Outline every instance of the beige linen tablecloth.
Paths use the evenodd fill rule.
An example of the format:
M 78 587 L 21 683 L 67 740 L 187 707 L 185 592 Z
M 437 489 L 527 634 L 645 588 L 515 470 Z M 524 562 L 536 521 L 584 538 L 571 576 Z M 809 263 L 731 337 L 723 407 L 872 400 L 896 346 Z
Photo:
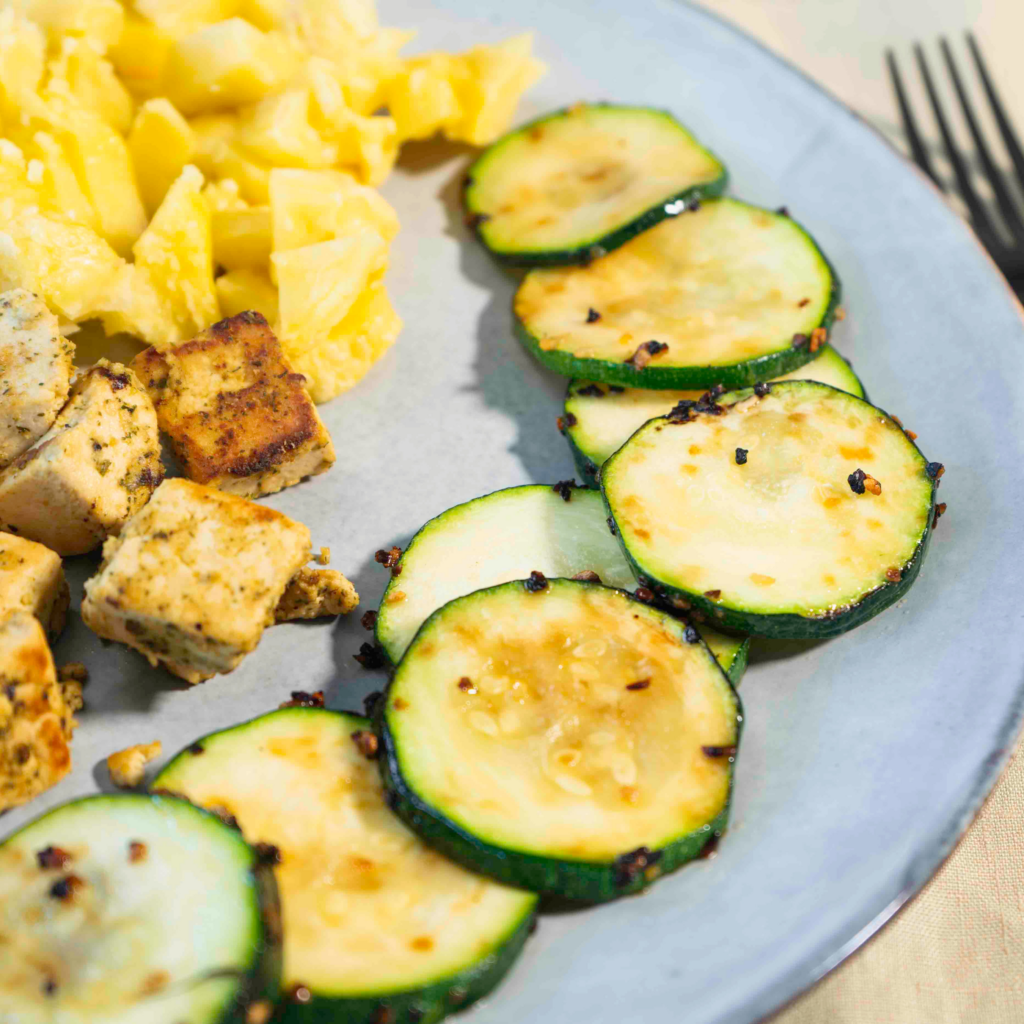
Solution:
M 801 998 L 773 1018 L 772 1024 L 1024 1024 L 1024 755 L 1020 749 L 976 821 L 934 879 L 873 940 Z M 927 110 L 912 62 L 912 42 L 925 42 L 935 73 L 942 71 L 936 40 L 941 33 L 950 36 L 966 70 L 969 66 L 962 42 L 965 28 L 975 31 L 1015 123 L 1024 131 L 1024 70 L 1019 55 L 1024 38 L 1024 0 L 781 0 L 703 0 L 704 6 L 733 21 L 806 72 L 855 109 L 900 146 L 902 138 L 883 60 L 885 47 L 894 47 L 914 91 L 915 109 Z

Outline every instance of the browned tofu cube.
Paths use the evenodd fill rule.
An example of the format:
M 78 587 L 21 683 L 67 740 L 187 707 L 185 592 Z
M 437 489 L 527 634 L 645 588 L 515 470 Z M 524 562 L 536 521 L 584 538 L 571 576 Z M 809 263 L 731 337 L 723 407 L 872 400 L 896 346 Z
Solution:
M 153 665 L 160 664 L 193 684 L 234 669 L 257 645 L 266 626 L 274 622 L 274 612 L 289 582 L 311 557 L 309 529 L 266 506 L 178 478 L 164 481 L 150 500 L 103 549 L 104 560 L 97 574 L 86 582 L 81 612 L 84 623 L 101 637 L 126 644 L 140 651 Z
M 150 348 L 137 355 L 133 365 L 156 407 L 160 428 L 168 435 L 183 472 L 189 479 L 243 497 L 255 497 L 275 492 L 328 469 L 335 461 L 334 446 L 305 388 L 303 376 L 293 373 L 273 332 L 260 314 L 248 311 L 218 322 L 190 341 L 162 351 Z
M 51 429 L 0 473 L 0 529 L 36 541 L 65 556 L 85 553 L 100 545 L 106 537 L 116 532 L 145 503 L 162 476 L 157 418 L 149 399 L 132 370 L 120 364 L 102 360 L 79 376 Z
M 56 639 L 64 628 L 70 595 L 60 556 L 45 546 L 9 533 L 0 532 L 0 621 L 15 611 L 27 611 L 39 618 L 51 642 Z
M 0 812 L 28 801 L 55 784 L 67 774 L 71 767 L 70 741 L 76 724 L 73 714 L 74 707 L 81 706 L 80 696 L 64 688 L 57 679 L 53 660 L 41 625 L 35 615 L 19 610 L 0 622 Z

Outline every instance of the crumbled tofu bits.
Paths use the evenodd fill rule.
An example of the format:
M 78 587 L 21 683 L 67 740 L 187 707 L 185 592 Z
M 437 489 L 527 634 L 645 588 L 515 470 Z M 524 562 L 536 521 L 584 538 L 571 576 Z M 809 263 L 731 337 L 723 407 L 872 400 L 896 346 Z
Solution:
M 160 756 L 162 752 L 162 743 L 158 740 L 147 744 L 136 744 L 107 756 L 106 763 L 111 780 L 116 787 L 129 789 L 138 787 L 144 782 L 146 765 Z

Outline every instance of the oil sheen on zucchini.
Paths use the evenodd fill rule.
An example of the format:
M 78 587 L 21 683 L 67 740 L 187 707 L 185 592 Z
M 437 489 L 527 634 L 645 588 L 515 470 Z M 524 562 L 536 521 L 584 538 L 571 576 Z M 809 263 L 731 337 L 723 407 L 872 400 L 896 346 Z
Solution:
M 572 900 L 605 901 L 637 890 L 696 856 L 726 824 L 742 714 L 735 690 L 693 628 L 621 591 L 585 581 L 534 579 L 492 587 L 453 601 L 429 617 L 398 667 L 382 701 L 383 772 L 397 812 L 428 841 L 454 859 L 501 882 Z
M 270 843 L 280 852 L 276 871 L 284 915 L 284 1003 L 274 1022 L 344 1022 L 350 1024 L 433 1022 L 481 997 L 500 981 L 520 951 L 531 926 L 536 897 L 471 874 L 426 847 L 387 807 L 373 754 L 371 725 L 365 718 L 317 708 L 286 708 L 233 728 L 207 736 L 178 755 L 160 775 L 155 784 L 185 794 L 198 803 L 229 810 L 251 841 Z
M 790 217 L 721 197 L 702 203 L 699 209 L 660 223 L 589 266 L 529 271 L 514 297 L 516 332 L 525 346 L 548 368 L 569 377 L 642 388 L 703 389 L 715 386 L 740 387 L 788 373 L 808 362 L 827 338 L 840 292 L 839 280 L 811 237 Z
M 818 382 L 784 382 L 724 396 L 719 406 L 649 421 L 605 463 L 601 473 L 602 490 L 628 558 L 657 594 L 708 622 L 766 637 L 809 639 L 835 636 L 867 620 L 905 594 L 918 573 L 931 532 L 937 464 L 929 464 L 900 426 L 888 415 L 867 402 Z
M 703 392 L 696 390 L 655 390 L 631 388 L 610 390 L 610 386 L 587 381 L 573 380 L 566 394 L 563 432 L 568 442 L 578 469 L 589 486 L 596 487 L 599 467 L 641 426 L 650 419 L 666 414 L 682 400 L 697 401 Z M 820 381 L 863 399 L 865 390 L 849 363 L 827 344 L 811 362 L 775 380 L 802 379 Z
M 454 507 L 429 521 L 415 536 L 401 557 L 399 574 L 392 577 L 382 599 L 376 623 L 376 638 L 391 662 L 397 664 L 423 622 L 434 611 L 454 598 L 494 585 L 527 577 L 535 570 L 549 578 L 571 577 L 583 572 L 596 572 L 603 584 L 628 590 L 636 590 L 637 582 L 617 540 L 610 533 L 603 501 L 596 492 L 563 485 L 528 485 L 504 489 Z M 702 635 L 734 683 L 738 683 L 746 664 L 749 641 L 702 628 Z
M 545 116 L 506 135 L 484 152 L 469 170 L 463 199 L 470 219 L 484 245 L 503 263 L 526 266 L 579 264 L 618 247 L 638 233 L 724 190 L 727 179 L 725 166 L 668 113 L 650 108 L 581 103 Z
M 0 1020 L 14 1024 L 56 1021 L 83 1024 L 241 1024 L 254 1018 L 267 1019 L 278 995 L 281 964 L 280 911 L 272 873 L 237 831 L 209 813 L 173 797 L 122 794 L 88 797 L 63 805 L 35 820 L 0 845 Z

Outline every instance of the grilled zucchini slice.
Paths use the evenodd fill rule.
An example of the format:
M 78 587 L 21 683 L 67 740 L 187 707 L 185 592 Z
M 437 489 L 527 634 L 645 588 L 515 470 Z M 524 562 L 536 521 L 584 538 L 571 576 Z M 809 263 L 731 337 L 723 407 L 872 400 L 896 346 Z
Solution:
M 616 539 L 610 533 L 603 501 L 596 492 L 577 488 L 571 481 L 554 485 L 528 485 L 504 489 L 451 508 L 429 522 L 417 533 L 400 559 L 398 574 L 392 577 L 382 599 L 376 622 L 376 639 L 392 663 L 397 664 L 428 615 L 458 596 L 509 581 L 527 578 L 535 570 L 552 579 L 594 571 L 604 584 L 633 591 L 638 585 Z M 746 664 L 749 641 L 702 628 L 701 634 L 734 683 L 738 683 Z
M 810 361 L 827 338 L 841 290 L 837 276 L 811 237 L 791 218 L 731 199 L 722 198 L 705 201 L 698 210 L 662 222 L 589 266 L 529 271 L 514 297 L 516 332 L 525 346 L 548 368 L 569 377 L 642 388 L 704 389 L 717 385 L 740 387 L 788 373 Z
M 693 628 L 619 590 L 593 583 L 532 577 L 457 598 L 430 616 L 396 670 L 382 701 L 383 774 L 397 812 L 429 842 L 454 859 L 501 882 L 572 900 L 605 901 L 632 892 L 696 856 L 726 825 L 742 711 L 732 685 Z
M 323 709 L 294 707 L 276 711 L 248 723 L 207 736 L 178 755 L 159 776 L 155 784 L 185 794 L 198 803 L 225 809 L 235 816 L 247 837 L 276 847 L 284 916 L 284 1003 L 274 1020 L 297 1024 L 326 1021 L 360 1024 L 418 1021 L 429 1024 L 483 996 L 499 982 L 520 952 L 531 926 L 536 900 L 532 894 L 498 885 L 466 871 L 429 849 L 397 819 L 384 802 L 379 772 L 373 759 L 375 739 L 367 719 Z
M 68 803 L 33 821 L 0 846 L 0 1019 L 12 1022 L 72 1021 L 76 1024 L 240 1024 L 253 1019 L 267 1020 L 278 995 L 281 964 L 280 909 L 272 872 L 239 833 L 213 815 L 174 797 L 124 794 L 88 797 Z
M 596 487 L 599 468 L 637 429 L 650 419 L 666 414 L 681 401 L 700 399 L 701 391 L 655 390 L 617 387 L 575 380 L 568 386 L 562 428 L 580 473 L 589 486 Z M 827 344 L 811 362 L 776 380 L 804 379 L 822 382 L 859 397 L 865 397 L 863 386 L 848 362 Z
M 661 598 L 714 624 L 760 636 L 805 639 L 830 638 L 866 621 L 905 594 L 920 570 L 933 522 L 935 488 L 942 466 L 928 462 L 896 421 L 870 403 L 823 384 L 794 380 L 743 391 L 648 422 L 603 465 L 601 487 L 628 559 Z
M 647 228 L 697 205 L 701 199 L 722 193 L 728 180 L 725 166 L 667 112 L 643 107 L 583 103 L 545 116 L 506 135 L 487 149 L 471 167 L 464 186 L 464 202 L 470 221 L 484 245 L 503 263 L 522 266 L 546 266 L 584 263 L 614 249 Z

